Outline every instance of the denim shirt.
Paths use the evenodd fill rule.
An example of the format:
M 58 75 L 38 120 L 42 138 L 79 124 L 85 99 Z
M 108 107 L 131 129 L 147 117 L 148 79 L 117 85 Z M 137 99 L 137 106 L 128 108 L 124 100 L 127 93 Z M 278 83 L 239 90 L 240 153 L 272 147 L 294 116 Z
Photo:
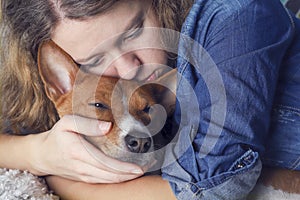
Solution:
M 298 113 L 293 116 L 298 116 L 298 125 L 300 120 L 300 24 L 282 5 L 279 0 L 196 0 L 187 17 L 182 29 L 179 44 L 177 67 L 179 73 L 178 77 L 177 104 L 174 117 L 179 126 L 179 130 L 175 142 L 166 149 L 166 162 L 162 170 L 162 175 L 164 179 L 168 180 L 177 198 L 181 200 L 202 199 L 214 200 L 219 199 L 245 199 L 247 195 L 253 188 L 260 174 L 262 165 L 261 158 L 265 153 L 265 145 L 270 135 L 271 115 L 278 105 L 294 108 Z M 296 155 L 292 159 L 300 159 L 300 150 L 295 154 L 296 148 L 292 151 L 284 153 L 282 157 L 292 154 Z M 300 125 L 292 131 L 297 132 L 300 139 Z M 276 125 L 281 120 L 275 120 Z M 299 139 L 294 142 L 300 143 Z

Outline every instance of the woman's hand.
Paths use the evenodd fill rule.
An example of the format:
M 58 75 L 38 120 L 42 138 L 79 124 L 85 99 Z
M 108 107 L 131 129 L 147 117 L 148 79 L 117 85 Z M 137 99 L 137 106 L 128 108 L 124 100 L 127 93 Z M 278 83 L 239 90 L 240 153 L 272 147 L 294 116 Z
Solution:
M 117 183 L 133 179 L 141 176 L 143 172 L 140 167 L 133 164 L 121 162 L 104 155 L 101 151 L 86 141 L 81 135 L 98 136 L 104 135 L 109 131 L 111 124 L 109 123 L 77 116 L 70 115 L 63 117 L 55 124 L 51 130 L 34 136 L 39 139 L 33 140 L 34 144 L 31 145 L 31 152 L 32 158 L 30 158 L 31 162 L 32 173 L 39 175 L 55 175 L 74 180 L 82 181 L 90 183 Z

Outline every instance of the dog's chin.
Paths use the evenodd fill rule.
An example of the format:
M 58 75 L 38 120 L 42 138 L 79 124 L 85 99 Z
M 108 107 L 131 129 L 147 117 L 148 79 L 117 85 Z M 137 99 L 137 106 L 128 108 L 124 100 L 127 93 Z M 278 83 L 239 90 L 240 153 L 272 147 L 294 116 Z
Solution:
M 127 149 L 125 145 L 121 145 L 121 146 L 114 144 L 113 144 L 108 140 L 104 140 L 104 138 L 103 138 L 96 140 L 96 138 L 94 138 L 86 137 L 86 140 L 92 144 L 106 155 L 110 157 L 121 161 L 135 164 L 141 167 L 144 171 L 145 172 L 151 170 L 153 169 L 151 168 L 156 168 L 159 159 L 157 159 L 158 157 L 156 151 L 153 151 L 153 149 L 150 149 L 150 151 L 146 153 L 135 153 L 131 152 Z
M 133 153 L 123 150 L 125 151 L 120 151 L 112 153 L 110 152 L 103 152 L 107 155 L 118 160 L 135 164 L 139 166 L 145 171 L 147 171 L 154 166 L 157 161 L 156 160 L 154 156 L 154 153 Z

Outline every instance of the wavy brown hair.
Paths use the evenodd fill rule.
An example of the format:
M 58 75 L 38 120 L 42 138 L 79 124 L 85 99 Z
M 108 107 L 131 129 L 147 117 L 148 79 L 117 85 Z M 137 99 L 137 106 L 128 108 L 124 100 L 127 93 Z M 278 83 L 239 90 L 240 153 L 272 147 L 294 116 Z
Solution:
M 98 15 L 110 9 L 118 0 L 1 0 L 1 31 L 0 58 L 1 70 L 0 75 L 1 93 L 1 111 L 0 115 L 1 133 L 12 133 L 16 134 L 37 133 L 50 129 L 58 119 L 57 114 L 53 105 L 45 94 L 43 86 L 38 73 L 36 61 L 38 48 L 41 42 L 50 38 L 50 34 L 59 21 L 63 18 L 82 20 Z M 160 22 L 162 27 L 179 31 L 186 15 L 192 3 L 192 0 L 152 0 L 152 7 Z

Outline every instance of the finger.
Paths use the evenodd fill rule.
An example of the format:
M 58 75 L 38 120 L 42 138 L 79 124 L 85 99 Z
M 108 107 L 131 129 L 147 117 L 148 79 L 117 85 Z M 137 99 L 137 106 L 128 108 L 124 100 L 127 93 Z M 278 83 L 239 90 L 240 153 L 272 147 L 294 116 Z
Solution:
M 96 184 L 98 183 L 111 184 L 115 183 L 119 183 L 135 179 L 141 176 L 142 175 L 111 175 L 107 174 L 107 178 L 106 179 L 102 178 L 97 179 L 96 177 L 92 176 L 87 176 L 83 179 L 88 180 L 83 182 Z
M 94 119 L 83 117 L 75 115 L 65 115 L 60 119 L 60 123 L 63 124 L 64 128 L 73 132 L 75 132 L 83 135 L 92 136 L 99 136 L 104 135 L 110 131 L 111 127 L 111 122 L 107 122 L 101 121 Z
M 81 141 L 82 146 L 85 150 L 79 150 L 77 155 L 77 153 L 76 152 L 77 159 L 87 163 L 96 167 L 112 173 L 123 174 L 135 174 L 140 175 L 144 173 L 140 166 L 130 163 L 120 161 L 112 158 L 106 155 L 100 150 L 95 147 L 89 143 L 84 139 L 82 137 L 78 136 Z

